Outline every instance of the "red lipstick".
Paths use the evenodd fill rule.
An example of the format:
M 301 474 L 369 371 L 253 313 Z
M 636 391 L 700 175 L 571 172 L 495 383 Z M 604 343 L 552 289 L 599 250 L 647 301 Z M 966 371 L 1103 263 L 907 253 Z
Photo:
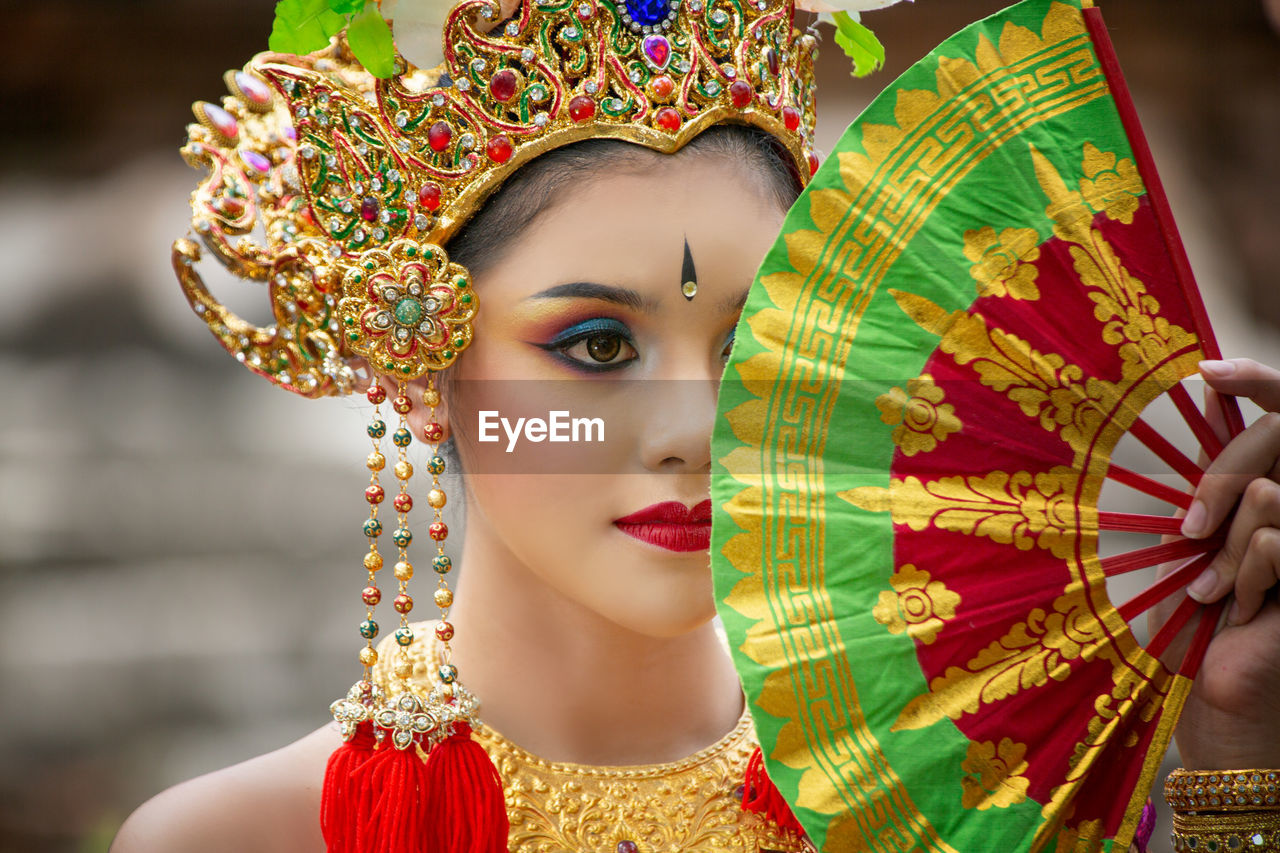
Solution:
M 641 541 L 675 552 L 705 551 L 709 549 L 711 530 L 711 500 L 706 500 L 690 508 L 679 502 L 670 501 L 652 505 L 632 514 L 615 520 L 614 524 L 620 531 Z

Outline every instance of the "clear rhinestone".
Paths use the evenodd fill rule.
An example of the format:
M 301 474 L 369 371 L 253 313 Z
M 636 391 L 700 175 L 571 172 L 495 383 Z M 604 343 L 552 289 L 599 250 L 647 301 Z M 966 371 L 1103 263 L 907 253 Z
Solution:
M 373 236 L 375 240 L 381 241 L 385 239 L 387 235 L 387 233 L 385 229 L 381 227 L 376 227 L 373 231 Z
M 442 106 L 445 102 L 445 98 L 443 94 L 437 93 L 432 96 L 432 102 L 434 106 L 438 107 Z
M 394 332 L 394 335 L 397 341 L 402 342 L 407 342 L 410 338 L 412 334 L 410 329 L 403 327 L 397 327 Z
M 621 99 L 615 98 L 611 98 L 608 102 L 608 108 L 614 111 L 620 111 L 624 107 L 624 103 Z
M 398 182 L 401 180 L 401 176 L 398 170 L 392 169 L 387 172 L 386 176 L 387 180 L 394 182 Z
M 595 94 L 598 90 L 598 83 L 594 80 L 590 80 L 585 83 L 584 90 L 587 94 Z
M 475 143 L 475 137 L 470 133 L 465 133 L 460 137 L 459 144 L 464 150 L 468 150 L 474 147 Z
M 361 143 L 355 147 L 358 153 L 362 156 L 367 156 L 369 151 L 367 144 Z
M 299 148 L 299 153 L 302 158 L 310 160 L 314 158 L 317 152 L 314 146 L 309 144 L 305 144 Z
M 541 127 L 545 126 L 549 120 L 549 116 L 545 113 L 538 113 L 533 116 L 533 122 L 536 126 Z
M 722 10 L 717 9 L 711 13 L 710 20 L 713 24 L 720 25 L 727 23 L 728 19 L 727 13 Z
M 353 203 L 349 200 L 343 200 L 340 205 L 340 210 L 345 213 L 350 214 L 354 212 L 354 208 Z
M 429 313 L 435 313 L 440 307 L 440 301 L 434 298 L 427 298 L 423 303 L 424 309 Z
M 351 236 L 354 241 L 359 242 L 363 240 L 366 235 L 364 229 L 359 227 L 354 230 Z
M 484 71 L 484 60 L 477 56 L 475 59 L 471 60 L 471 71 Z
M 261 366 L 261 360 L 258 354 L 254 353 L 248 358 L 248 363 L 254 366 Z
M 397 149 L 403 153 L 409 152 L 411 147 L 410 143 L 406 140 L 397 140 Z
M 296 88 L 296 82 L 292 80 L 285 80 L 284 87 L 285 91 L 289 94 L 293 94 Z
M 471 81 L 463 77 L 456 82 L 456 86 L 459 91 L 466 92 L 471 88 Z
M 382 190 L 382 182 L 380 178 L 375 177 L 370 180 L 370 189 L 376 192 Z
M 323 94 L 320 94 L 316 99 L 317 104 L 321 106 L 327 106 L 330 99 L 329 95 L 327 93 Z
M 577 28 L 572 26 L 564 28 L 563 33 L 565 37 L 570 39 L 577 38 L 578 34 Z
M 481 10 L 481 17 L 485 20 L 491 20 L 493 16 L 493 11 L 487 7 Z
M 689 6 L 691 10 L 696 13 L 701 12 L 703 8 L 703 4 L 701 0 L 690 0 Z
M 329 229 L 334 232 L 338 232 L 341 228 L 341 221 L 337 217 L 333 217 L 328 220 Z
M 637 70 L 632 70 L 629 75 L 630 81 L 635 84 L 639 84 L 642 78 L 641 73 Z
M 358 116 L 352 116 L 350 119 L 350 124 L 353 129 L 361 129 L 361 124 L 360 120 Z
M 407 126 L 409 119 L 409 115 L 406 111 L 402 110 L 396 113 L 394 120 L 397 127 L 403 128 Z
M 380 212 L 379 216 L 379 220 L 384 224 L 389 224 L 391 220 L 392 215 L 390 210 L 385 209 Z
M 411 296 L 420 297 L 424 291 L 420 282 L 415 281 L 414 283 L 410 284 L 407 290 Z
M 585 17 L 589 16 L 591 13 L 591 8 L 589 4 L 585 3 L 581 3 L 578 7 L 578 12 L 580 16 Z
M 415 215 L 414 220 L 414 226 L 420 231 L 425 231 L 429 224 L 429 217 L 424 214 L 420 213 Z
M 691 65 L 687 60 L 681 59 L 678 64 L 678 68 L 681 73 L 686 73 L 690 71 Z
M 246 359 L 245 353 L 241 352 L 236 352 L 235 357 L 238 361 L 243 363 Z
M 518 22 L 512 21 L 505 26 L 505 34 L 509 37 L 513 37 L 519 34 L 520 30 Z
M 195 312 L 199 315 L 203 315 L 207 310 L 205 305 L 201 303 L 197 303 L 194 307 Z
M 534 60 L 535 54 L 533 50 L 529 48 L 524 48 L 521 52 L 521 58 L 523 62 L 530 63 Z
M 715 81 L 710 81 L 706 86 L 707 93 L 712 96 L 718 95 L 721 89 L 720 84 Z
M 305 118 L 309 113 L 308 108 L 304 106 L 299 106 L 296 110 L 296 115 L 300 118 Z
M 410 713 L 402 712 L 396 716 L 396 726 L 403 728 L 410 728 L 414 722 Z
M 385 302 L 390 303 L 396 302 L 401 296 L 400 290 L 397 287 L 388 285 L 382 288 L 380 295 Z
M 379 329 L 388 329 L 392 324 L 392 314 L 388 311 L 380 311 L 374 315 L 371 321 L 371 325 Z
M 352 185 L 353 191 L 357 194 L 361 194 L 364 192 L 364 188 L 363 183 L 357 182 Z
M 328 254 L 330 258 L 336 259 L 342 256 L 342 252 L 341 247 L 337 245 L 331 245 L 328 250 Z

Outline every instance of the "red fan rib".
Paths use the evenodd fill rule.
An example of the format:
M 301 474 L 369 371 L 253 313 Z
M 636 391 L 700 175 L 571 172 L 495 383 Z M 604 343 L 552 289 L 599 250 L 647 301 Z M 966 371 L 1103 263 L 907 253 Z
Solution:
M 1193 598 L 1185 597 L 1165 623 L 1146 646 L 1146 652 L 1158 658 L 1166 651 L 1170 643 L 1188 622 L 1200 606 Z
M 1178 535 L 1181 529 L 1182 519 L 1169 516 L 1103 511 L 1098 512 L 1098 527 L 1102 530 L 1125 532 Z
M 1118 607 L 1117 611 L 1125 621 L 1130 621 L 1170 595 L 1186 586 L 1205 569 L 1215 556 L 1213 553 L 1205 553 L 1188 562 L 1140 592 Z
M 1180 382 L 1169 388 L 1169 395 L 1183 418 L 1210 459 L 1214 459 L 1221 452 L 1223 445 L 1203 414 L 1193 401 L 1189 393 Z
M 1106 474 L 1107 477 L 1165 502 L 1185 509 L 1189 508 L 1192 501 L 1191 495 L 1123 467 L 1112 462 Z
M 1188 678 L 1194 679 L 1203 661 L 1208 645 L 1212 638 L 1222 610 L 1225 604 L 1225 599 L 1202 608 L 1200 622 L 1179 670 L 1180 674 Z
M 1203 471 L 1199 466 L 1159 433 L 1139 416 L 1131 426 L 1129 432 L 1143 444 L 1194 486 L 1199 484 Z
M 1139 549 L 1103 558 L 1100 563 L 1106 577 L 1138 570 L 1172 560 L 1184 558 L 1216 550 L 1223 544 L 1224 537 L 1216 536 L 1203 540 L 1183 539 Z

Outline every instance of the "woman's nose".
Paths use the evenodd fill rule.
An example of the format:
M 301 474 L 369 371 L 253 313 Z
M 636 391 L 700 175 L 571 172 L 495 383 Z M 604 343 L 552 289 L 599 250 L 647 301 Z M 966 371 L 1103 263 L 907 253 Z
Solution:
M 709 470 L 711 435 L 716 415 L 719 377 L 664 379 L 646 380 L 643 401 L 637 400 L 644 415 L 640 418 L 641 436 L 640 447 L 642 463 L 647 470 L 670 473 L 689 473 Z

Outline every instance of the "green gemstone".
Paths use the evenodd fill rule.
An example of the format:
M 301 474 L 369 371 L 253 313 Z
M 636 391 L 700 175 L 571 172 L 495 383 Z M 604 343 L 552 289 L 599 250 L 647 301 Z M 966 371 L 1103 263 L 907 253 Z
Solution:
M 399 300 L 394 307 L 394 314 L 397 325 L 414 327 L 421 321 L 424 311 L 423 304 L 414 297 L 406 297 Z
M 354 318 L 348 317 L 344 319 L 345 325 L 350 326 L 354 326 L 355 322 Z
M 359 272 L 352 274 L 352 281 L 356 283 L 363 281 L 363 277 Z
M 467 340 L 463 337 L 459 336 L 454 338 L 453 342 L 455 347 L 460 349 L 465 346 Z
M 472 296 L 469 294 L 464 294 L 459 297 L 459 301 L 463 304 L 470 304 L 472 300 Z
M 348 340 L 353 342 L 358 341 L 360 337 L 359 333 L 353 331 L 348 333 Z
M 390 361 L 386 361 L 384 364 L 384 370 L 390 371 L 394 369 L 394 363 Z
M 410 246 L 406 248 L 406 253 L 408 257 L 415 257 L 417 254 L 417 250 L 414 246 Z
M 373 261 L 366 261 L 364 264 L 364 269 L 371 271 L 376 267 Z

